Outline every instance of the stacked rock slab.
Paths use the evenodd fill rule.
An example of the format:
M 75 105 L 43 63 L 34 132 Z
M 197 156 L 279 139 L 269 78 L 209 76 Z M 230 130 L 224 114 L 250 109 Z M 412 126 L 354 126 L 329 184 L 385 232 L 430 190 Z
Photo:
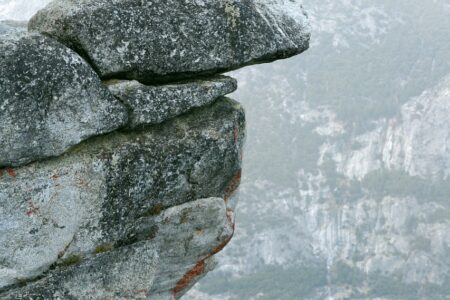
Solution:
M 230 240 L 234 231 L 234 192 L 240 183 L 242 150 L 245 133 L 245 118 L 242 106 L 224 96 L 237 88 L 236 80 L 217 73 L 251 64 L 285 58 L 304 51 L 308 47 L 309 27 L 301 5 L 295 0 L 266 1 L 196 0 L 143 1 L 139 0 L 56 0 L 32 18 L 28 33 L 21 24 L 0 22 L 0 299 L 178 299 L 197 281 L 215 266 L 214 257 Z
M 32 18 L 29 25 L 30 30 L 41 32 L 58 40 L 81 53 L 95 68 L 102 78 L 115 78 L 136 79 L 142 82 L 153 82 L 189 78 L 193 76 L 214 74 L 252 64 L 271 61 L 301 53 L 308 48 L 309 36 L 309 29 L 304 12 L 298 0 L 156 0 L 152 1 L 132 0 L 56 0 Z
M 135 128 L 153 124 L 158 124 L 166 120 L 183 113 L 195 107 L 200 107 L 211 103 L 219 97 L 234 92 L 237 88 L 237 83 L 235 79 L 224 76 L 219 76 L 208 79 L 187 81 L 182 83 L 151 86 L 142 84 L 137 81 L 113 80 L 106 83 L 111 93 L 125 105 L 130 113 L 128 127 Z
M 156 277 L 157 287 L 148 282 L 144 289 L 158 293 L 171 291 L 191 266 L 206 257 L 232 236 L 233 220 L 228 216 L 224 199 L 240 168 L 241 147 L 244 131 L 244 113 L 236 102 L 223 99 L 210 106 L 202 108 L 160 126 L 150 127 L 140 132 L 118 133 L 92 139 L 78 146 L 60 157 L 44 162 L 40 162 L 14 170 L 15 177 L 4 174 L 0 181 L 0 199 L 13 199 L 17 200 L 1 203 L 4 217 L 1 221 L 10 227 L 3 227 L 0 239 L 0 259 L 15 267 L 2 270 L 15 276 L 9 278 L 35 278 L 53 265 L 57 268 L 52 273 L 52 288 L 76 298 L 79 290 L 58 282 L 66 277 L 66 267 L 84 261 L 95 261 L 98 255 L 104 252 L 122 253 L 120 249 L 125 246 L 132 251 L 135 244 L 151 245 L 158 254 L 158 269 L 142 270 L 148 274 L 140 274 L 131 268 L 129 272 L 105 275 L 116 276 L 119 284 L 123 276 L 131 280 L 136 276 Z M 55 292 L 45 283 L 39 281 L 11 294 L 30 296 L 41 292 L 40 286 L 44 286 L 50 292 Z M 92 283 L 92 290 L 101 291 L 101 286 Z M 76 278 L 77 267 L 72 267 L 70 273 Z M 124 297 L 128 295 L 119 293 L 116 297 Z M 146 256 L 140 263 L 145 264 Z
M 36 160 L 61 155 L 69 148 L 92 136 L 115 130 L 127 123 L 127 113 L 125 107 L 108 92 L 90 66 L 72 50 L 51 39 L 38 34 L 29 34 L 22 28 L 5 23 L 0 23 L 0 146 L 0 167 L 21 165 Z

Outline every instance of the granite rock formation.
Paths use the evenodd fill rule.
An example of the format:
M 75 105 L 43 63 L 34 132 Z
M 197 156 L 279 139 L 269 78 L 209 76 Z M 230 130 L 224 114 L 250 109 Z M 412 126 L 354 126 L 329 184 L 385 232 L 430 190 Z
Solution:
M 0 145 L 0 167 L 15 166 L 37 160 L 62 154 L 69 148 L 90 137 L 115 130 L 127 122 L 127 113 L 125 107 L 108 92 L 90 66 L 73 51 L 53 40 L 38 34 L 28 34 L 25 29 L 0 22 Z
M 213 74 L 255 63 L 265 62 L 288 57 L 302 52 L 308 48 L 309 36 L 309 28 L 302 6 L 298 0 L 220 0 L 216 1 L 206 0 L 163 0 L 153 1 L 131 0 L 57 0 L 50 4 L 31 19 L 29 28 L 54 38 L 74 49 L 91 62 L 102 78 L 115 78 L 136 79 L 143 82 L 164 81 L 191 77 L 200 74 Z
M 111 93 L 127 107 L 129 112 L 129 120 L 128 127 L 133 128 L 141 127 L 145 125 L 157 124 L 188 111 L 193 108 L 203 106 L 209 104 L 219 97 L 234 92 L 237 88 L 237 84 L 236 80 L 230 77 L 220 76 L 209 79 L 195 80 L 185 82 L 151 86 L 142 84 L 137 81 L 117 80 L 106 82 Z
M 0 299 L 178 299 L 197 281 L 215 266 L 214 255 L 224 248 L 234 234 L 234 193 L 240 184 L 245 131 L 245 117 L 243 109 L 237 102 L 223 96 L 237 90 L 236 80 L 217 73 L 252 63 L 288 57 L 307 49 L 309 37 L 307 19 L 301 6 L 294 1 L 269 2 L 251 1 L 157 1 L 144 4 L 140 1 L 100 1 L 73 0 L 64 2 L 55 1 L 33 18 L 29 28 L 45 33 L 28 32 L 17 23 L 0 23 L 0 143 Z M 64 32 L 66 37 L 43 30 L 47 25 Z M 149 82 L 178 80 L 155 86 Z M 83 23 L 88 15 L 93 23 Z M 124 41 L 129 47 L 117 48 Z M 98 36 L 94 42 L 89 34 Z
M 240 171 L 240 154 L 244 129 L 244 114 L 238 104 L 230 100 L 222 99 L 212 105 L 158 127 L 151 127 L 139 132 L 127 133 L 117 133 L 89 140 L 62 156 L 48 161 L 35 163 L 12 171 L 14 175 L 4 173 L 0 180 L 0 195 L 2 211 L 2 233 L 0 237 L 0 257 L 3 265 L 0 286 L 17 283 L 17 279 L 35 278 L 53 265 L 66 264 L 75 258 L 88 257 L 103 248 L 111 250 L 126 245 L 131 245 L 142 240 L 152 240 L 167 224 L 156 225 L 152 218 L 170 208 L 198 199 L 213 197 L 226 198 L 236 176 Z M 208 224 L 201 225 L 196 218 L 194 223 L 189 222 L 192 209 L 186 209 L 180 221 L 196 228 L 190 234 L 200 230 L 206 231 L 201 236 L 208 236 Z M 182 244 L 186 251 L 193 247 L 192 253 L 201 254 L 202 245 L 196 246 L 190 241 Z M 196 263 L 198 258 L 192 260 L 183 252 L 183 264 Z M 211 235 L 203 247 L 210 247 L 218 235 Z M 225 207 L 222 214 L 226 217 Z

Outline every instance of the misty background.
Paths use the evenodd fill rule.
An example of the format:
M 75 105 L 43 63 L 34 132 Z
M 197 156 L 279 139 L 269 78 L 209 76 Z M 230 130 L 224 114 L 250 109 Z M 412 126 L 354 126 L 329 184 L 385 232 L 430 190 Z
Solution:
M 245 105 L 247 117 L 247 138 L 235 236 L 231 243 L 218 256 L 219 265 L 192 289 L 184 298 L 193 300 L 212 299 L 334 299 L 450 299 L 450 0 L 303 0 L 313 27 L 310 49 L 302 55 L 272 64 L 249 67 L 230 74 L 239 80 L 239 90 L 231 96 Z M 49 1 L 45 0 L 0 0 L 0 19 L 26 20 Z

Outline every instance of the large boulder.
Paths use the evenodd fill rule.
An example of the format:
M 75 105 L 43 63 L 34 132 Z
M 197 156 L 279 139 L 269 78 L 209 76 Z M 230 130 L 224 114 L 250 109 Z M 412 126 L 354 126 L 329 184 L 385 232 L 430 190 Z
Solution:
M 230 240 L 233 230 L 233 221 L 230 197 L 239 184 L 245 119 L 242 108 L 234 101 L 223 98 L 208 106 L 203 107 L 165 123 L 133 132 L 116 132 L 88 140 L 59 157 L 0 172 L 0 289 L 8 289 L 0 298 L 14 299 L 37 295 L 44 289 L 54 296 L 61 295 L 81 297 L 80 287 L 87 286 L 108 298 L 126 298 L 132 288 L 147 294 L 163 295 L 170 294 L 178 297 L 211 267 L 211 256 L 220 250 Z M 148 287 L 142 287 L 142 278 L 148 276 Z M 20 284 L 38 280 L 24 288 Z M 90 277 L 85 274 L 88 269 L 93 270 Z M 159 260 L 159 271 L 153 265 Z M 149 266 L 133 267 L 148 262 Z M 123 296 L 107 296 L 116 292 Z M 135 253 L 142 251 L 142 258 Z M 146 241 L 151 241 L 151 250 Z
M 21 165 L 45 158 L 61 155 L 69 148 L 92 136 L 112 131 L 127 123 L 127 112 L 125 107 L 111 95 L 101 82 L 98 76 L 86 62 L 72 50 L 53 40 L 38 34 L 28 34 L 25 29 L 10 23 L 2 22 L 0 28 L 0 167 Z
M 142 82 L 153 82 L 174 80 L 201 74 L 219 73 L 251 64 L 267 62 L 299 54 L 308 48 L 310 33 L 307 17 L 299 0 L 157 0 L 153 1 L 131 0 L 55 0 L 35 15 L 29 23 L 29 29 L 43 33 L 56 39 L 74 49 L 88 60 L 103 78 L 113 78 L 136 79 Z
M 51 275 L 31 283 L 24 287 L 14 289 L 2 295 L 1 299 L 57 299 L 63 297 L 62 299 L 145 299 L 149 297 L 153 299 L 178 299 L 196 282 L 215 266 L 215 262 L 212 256 L 218 251 L 222 249 L 231 238 L 234 232 L 233 225 L 226 213 L 226 206 L 224 200 L 220 198 L 208 198 L 198 200 L 164 210 L 157 216 L 150 217 L 142 221 L 151 224 L 155 229 L 148 231 L 148 236 L 141 241 L 115 248 L 106 245 L 97 247 L 97 251 L 87 259 L 80 256 L 72 256 L 58 265 L 51 271 Z
M 196 107 L 200 107 L 211 103 L 221 96 L 226 95 L 235 91 L 237 87 L 237 83 L 235 79 L 223 76 L 219 76 L 214 78 L 190 81 L 165 85 L 144 85 L 136 81 L 121 81 L 113 80 L 107 83 L 110 92 L 128 108 L 129 114 L 129 119 L 128 128 L 134 128 L 141 127 L 145 125 L 157 124 L 186 112 Z

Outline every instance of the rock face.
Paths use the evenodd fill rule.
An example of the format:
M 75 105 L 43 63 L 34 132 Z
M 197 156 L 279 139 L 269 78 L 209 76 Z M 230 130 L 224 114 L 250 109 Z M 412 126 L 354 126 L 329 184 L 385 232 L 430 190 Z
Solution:
M 308 46 L 309 36 L 305 13 L 297 0 L 267 1 L 230 1 L 177 0 L 163 1 L 117 0 L 110 1 L 71 0 L 55 1 L 33 18 L 28 28 L 41 32 L 28 33 L 20 24 L 0 22 L 0 299 L 178 299 L 215 265 L 214 256 L 227 245 L 234 233 L 234 193 L 240 183 L 245 124 L 244 111 L 239 104 L 223 96 L 237 90 L 236 80 L 217 73 L 250 64 L 285 58 L 304 51 Z M 149 85 L 175 79 L 171 84 Z
M 159 258 L 163 263 L 162 274 L 157 277 L 158 286 L 152 289 L 153 293 L 165 293 L 173 290 L 186 272 L 200 260 L 205 258 L 231 237 L 233 221 L 224 201 L 232 193 L 241 169 L 241 150 L 244 131 L 244 114 L 239 105 L 231 100 L 222 99 L 210 106 L 201 109 L 159 127 L 153 127 L 137 133 L 116 133 L 91 140 L 60 157 L 6 172 L 0 178 L 0 204 L 2 217 L 0 223 L 0 288 L 36 278 L 52 266 L 60 265 L 63 271 L 50 271 L 56 290 L 48 290 L 56 295 L 67 284 L 58 275 L 68 281 L 84 273 L 84 269 L 97 263 L 94 257 L 76 269 L 65 270 L 62 266 L 90 258 L 99 252 L 116 251 L 117 255 L 133 250 L 133 245 L 145 240 L 157 249 L 162 249 Z M 47 286 L 45 282 L 30 286 L 31 292 L 42 285 Z M 126 276 L 118 274 L 103 274 L 101 269 L 98 276 Z M 118 258 L 112 254 L 112 264 L 116 265 Z M 27 295 L 20 289 L 12 294 Z M 208 197 L 217 198 L 193 202 Z M 118 264 L 117 269 L 129 268 Z M 177 293 L 182 292 L 185 287 L 180 287 Z
M 201 74 L 212 74 L 234 69 L 251 64 L 265 62 L 288 57 L 302 52 L 307 49 L 310 35 L 307 19 L 299 0 L 214 0 L 164 0 L 152 1 L 130 0 L 58 0 L 52 2 L 31 19 L 29 28 L 54 38 L 74 49 L 88 60 L 103 78 L 117 78 L 136 79 L 142 82 L 166 81 Z
M 210 79 L 197 80 L 176 84 L 150 86 L 144 85 L 136 81 L 113 81 L 108 83 L 108 87 L 112 94 L 128 107 L 129 114 L 129 127 L 134 128 L 145 125 L 153 124 L 157 124 L 186 112 L 193 108 L 203 106 L 212 102 L 219 97 L 234 92 L 237 87 L 237 83 L 235 79 L 229 77 L 222 76 Z
M 336 162 L 338 170 L 350 178 L 362 179 L 371 172 L 383 169 L 404 171 L 410 175 L 428 179 L 447 178 L 450 174 L 450 135 L 450 123 L 447 118 L 450 114 L 450 108 L 448 104 L 450 99 L 450 74 L 442 79 L 436 86 L 424 92 L 419 96 L 412 99 L 403 105 L 400 109 L 400 114 L 393 118 L 380 120 L 376 122 L 377 128 L 354 138 L 362 147 L 344 155 L 343 150 L 335 146 L 329 147 L 328 151 L 333 154 L 333 158 Z
M 5 294 L 2 299 L 18 299 L 40 297 L 47 299 L 55 299 L 59 296 L 68 299 L 144 299 L 150 295 L 152 299 L 163 299 L 178 298 L 203 275 L 215 265 L 211 256 L 221 249 L 231 238 L 233 231 L 233 226 L 228 217 L 223 213 L 226 209 L 223 199 L 219 198 L 202 199 L 165 210 L 158 216 L 147 218 L 146 222 L 160 229 L 145 240 L 115 249 L 104 248 L 109 251 L 96 253 L 91 259 L 82 262 L 72 259 L 70 266 L 56 268 L 49 277 L 35 282 L 22 289 L 13 290 Z M 184 238 L 189 244 L 180 243 L 180 238 Z
M 128 122 L 126 108 L 113 98 L 103 86 L 95 73 L 76 53 L 55 41 L 37 34 L 29 34 L 19 27 L 0 22 L 0 167 L 21 165 L 39 159 L 60 155 L 70 147 L 92 136 L 112 131 Z

